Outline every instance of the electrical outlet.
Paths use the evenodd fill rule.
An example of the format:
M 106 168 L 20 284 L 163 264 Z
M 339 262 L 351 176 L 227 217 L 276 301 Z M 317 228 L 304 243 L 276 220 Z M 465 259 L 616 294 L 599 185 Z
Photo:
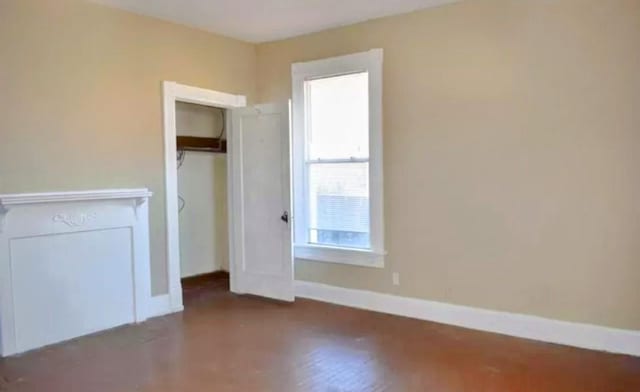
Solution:
M 393 285 L 398 286 L 400 285 L 400 274 L 398 272 L 394 272 L 393 271 L 392 276 Z

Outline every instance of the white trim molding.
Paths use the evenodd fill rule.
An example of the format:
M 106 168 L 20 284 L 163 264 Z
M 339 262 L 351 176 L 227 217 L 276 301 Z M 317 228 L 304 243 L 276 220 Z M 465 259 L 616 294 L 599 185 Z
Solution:
M 636 356 L 640 356 L 640 331 L 619 329 L 550 319 L 534 316 L 476 308 L 360 290 L 350 289 L 303 281 L 296 281 L 296 297 L 305 298 L 340 305 L 456 326 L 517 337 L 581 348 Z
M 358 266 L 380 268 L 384 268 L 384 260 L 386 253 L 378 253 L 367 250 L 343 248 L 324 246 L 319 246 L 309 244 L 305 245 L 294 245 L 295 257 L 299 259 L 341 264 L 349 264 Z
M 384 228 L 383 143 L 383 49 L 378 48 L 358 53 L 306 62 L 296 63 L 291 65 L 292 81 L 292 152 L 294 211 L 294 228 L 295 258 L 327 262 L 379 268 L 384 267 L 385 249 Z M 308 164 L 312 162 L 307 158 L 309 105 L 307 82 L 319 79 L 361 73 L 368 72 L 369 156 L 361 160 L 369 163 L 369 201 L 370 249 L 354 249 L 313 244 L 309 237 Z M 357 157 L 343 157 L 336 162 L 361 162 Z M 330 162 L 330 159 L 323 159 L 322 162 Z
M 171 304 L 171 298 L 169 294 L 162 294 L 164 295 L 153 296 L 150 300 L 148 306 L 148 317 L 150 318 L 159 317 L 173 313 L 182 311 L 185 309 L 182 307 L 176 308 L 174 309 Z
M 226 109 L 245 107 L 247 101 L 245 96 L 232 94 L 185 85 L 170 81 L 163 81 L 164 147 L 165 193 L 166 238 L 167 268 L 169 287 L 170 308 L 172 312 L 177 312 L 183 309 L 180 269 L 179 222 L 178 205 L 176 125 L 176 102 L 184 102 Z M 233 254 L 230 246 L 231 285 L 234 286 Z M 233 244 L 233 230 L 229 231 L 229 241 Z M 229 119 L 226 125 L 227 130 L 231 129 Z M 234 200 L 229 199 L 230 209 Z M 231 148 L 228 148 L 228 155 L 231 155 Z M 231 196 L 232 189 L 230 184 L 229 195 Z M 229 166 L 228 173 L 232 170 Z

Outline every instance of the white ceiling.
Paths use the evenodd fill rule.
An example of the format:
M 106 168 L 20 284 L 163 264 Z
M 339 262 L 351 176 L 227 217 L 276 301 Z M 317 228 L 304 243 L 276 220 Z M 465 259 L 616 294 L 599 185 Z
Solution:
M 93 1 L 137 13 L 171 21 L 251 42 L 264 42 L 286 38 L 390 15 L 399 14 L 455 2 L 460 0 L 93 0 Z

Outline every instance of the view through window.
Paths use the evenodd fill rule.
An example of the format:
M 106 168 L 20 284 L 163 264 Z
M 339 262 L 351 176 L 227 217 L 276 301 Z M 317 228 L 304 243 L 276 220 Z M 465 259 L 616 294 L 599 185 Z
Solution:
M 308 239 L 311 244 L 367 249 L 371 248 L 370 227 L 369 159 L 369 72 L 360 72 L 305 81 L 306 127 L 306 159 Z

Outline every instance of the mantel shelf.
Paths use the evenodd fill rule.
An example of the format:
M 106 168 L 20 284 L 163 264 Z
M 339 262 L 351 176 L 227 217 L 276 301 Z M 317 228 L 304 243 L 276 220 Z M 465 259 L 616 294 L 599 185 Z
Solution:
M 6 208 L 11 206 L 48 203 L 82 201 L 121 199 L 147 199 L 153 195 L 147 188 L 140 188 L 138 189 L 114 189 L 64 192 L 34 193 L 8 194 L 0 195 L 0 208 Z

